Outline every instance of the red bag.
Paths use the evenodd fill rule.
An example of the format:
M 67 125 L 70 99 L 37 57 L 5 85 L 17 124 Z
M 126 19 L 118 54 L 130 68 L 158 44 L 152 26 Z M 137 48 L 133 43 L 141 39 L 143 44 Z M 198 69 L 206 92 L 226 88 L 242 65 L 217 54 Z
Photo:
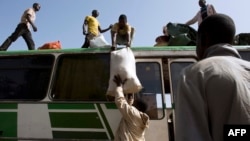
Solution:
M 60 41 L 53 41 L 55 42 L 50 42 L 46 43 L 42 46 L 38 48 L 39 50 L 44 49 L 61 49 L 61 45 Z

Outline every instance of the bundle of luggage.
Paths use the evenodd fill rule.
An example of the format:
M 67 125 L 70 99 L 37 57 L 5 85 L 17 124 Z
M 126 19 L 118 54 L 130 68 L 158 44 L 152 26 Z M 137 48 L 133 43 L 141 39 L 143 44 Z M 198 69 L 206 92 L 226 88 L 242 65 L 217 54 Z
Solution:
M 237 34 L 235 37 L 233 44 L 236 45 L 250 45 L 250 33 L 239 33 L 241 34 Z
M 196 41 L 197 31 L 191 27 L 187 25 L 178 23 L 172 23 L 170 22 L 166 25 L 168 34 L 170 37 L 168 42 L 168 46 L 192 46 L 196 45 Z
M 44 44 L 40 47 L 39 46 L 38 50 L 47 49 L 61 49 L 62 48 L 61 45 L 60 41 L 54 41 L 52 42 L 48 42 Z

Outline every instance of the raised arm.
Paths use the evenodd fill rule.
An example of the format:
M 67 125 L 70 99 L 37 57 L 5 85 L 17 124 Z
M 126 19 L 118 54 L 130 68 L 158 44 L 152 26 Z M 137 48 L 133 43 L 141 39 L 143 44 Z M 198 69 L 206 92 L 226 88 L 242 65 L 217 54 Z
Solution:
M 200 10 L 194 17 L 185 23 L 187 25 L 191 25 L 197 22 L 199 17 L 199 14 Z

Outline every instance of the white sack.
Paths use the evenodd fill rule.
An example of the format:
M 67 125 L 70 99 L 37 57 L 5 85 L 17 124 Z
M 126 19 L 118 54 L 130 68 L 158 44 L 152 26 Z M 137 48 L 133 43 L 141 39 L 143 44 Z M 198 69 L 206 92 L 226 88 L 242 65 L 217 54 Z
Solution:
M 117 87 L 115 82 L 113 81 L 114 77 L 114 75 L 120 75 L 121 79 L 123 80 L 127 79 L 126 83 L 123 86 L 123 92 L 126 93 L 135 93 L 139 92 L 142 88 L 141 84 L 136 74 L 135 58 L 133 53 L 131 49 L 129 48 L 124 48 L 119 50 L 113 51 L 111 53 L 110 72 L 109 86 L 107 91 L 107 95 L 115 96 L 114 92 L 116 88 Z
M 91 48 L 100 47 L 105 47 L 110 46 L 108 42 L 107 42 L 102 34 L 98 34 L 100 35 L 93 37 L 90 41 L 90 46 Z

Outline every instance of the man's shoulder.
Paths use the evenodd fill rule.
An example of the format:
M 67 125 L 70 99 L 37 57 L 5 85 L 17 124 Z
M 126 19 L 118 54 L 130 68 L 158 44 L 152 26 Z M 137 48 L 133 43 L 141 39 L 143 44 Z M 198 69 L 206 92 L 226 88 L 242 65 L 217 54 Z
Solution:
M 115 22 L 113 26 L 118 27 L 119 25 L 119 23 L 117 21 L 116 24 Z
M 25 10 L 24 13 L 31 14 L 35 13 L 35 12 L 33 8 L 29 8 Z
M 215 7 L 211 4 L 207 4 L 207 8 L 209 9 Z
M 84 19 L 93 19 L 94 17 L 89 15 L 84 17 L 86 18 Z
M 211 71 L 218 68 L 225 68 L 223 69 L 234 67 L 238 67 L 238 65 L 245 64 L 250 65 L 250 62 L 247 61 L 240 58 L 235 57 L 231 56 L 211 56 L 213 57 L 209 57 L 202 60 L 193 64 L 189 69 L 193 71 L 202 71 L 211 70 Z
M 216 71 L 217 67 L 213 65 L 213 63 L 211 59 L 212 57 L 211 58 L 207 58 L 200 61 L 194 63 L 188 66 L 182 70 L 182 76 L 183 74 L 186 78 L 191 79 L 195 77 L 198 77 L 204 75 L 209 72 L 210 75 L 211 73 Z
M 190 65 L 185 68 L 184 69 L 185 72 L 190 72 L 191 74 L 195 72 L 200 72 L 209 68 L 213 68 L 213 64 L 211 63 L 215 60 L 212 60 L 215 58 L 211 57 L 209 58 L 207 58 L 194 63 Z
M 89 14 L 88 16 L 85 16 L 85 19 L 90 18 Z
M 207 8 L 209 6 L 214 6 L 211 4 L 207 4 Z
M 118 29 L 119 25 L 118 23 L 114 23 L 114 25 L 113 25 L 111 30 L 113 30 L 113 31 Z

